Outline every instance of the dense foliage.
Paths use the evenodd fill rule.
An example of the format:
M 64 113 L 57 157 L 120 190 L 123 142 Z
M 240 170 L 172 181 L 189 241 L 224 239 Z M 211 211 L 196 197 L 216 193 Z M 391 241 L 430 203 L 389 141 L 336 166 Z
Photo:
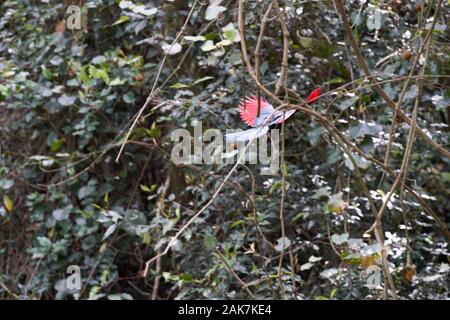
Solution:
M 239 13 L 239 1 L 154 0 L 150 1 L 88 0 L 5 0 L 0 3 L 0 196 L 0 297 L 7 299 L 152 299 L 230 299 L 247 298 L 274 299 L 377 299 L 388 298 L 413 299 L 444 299 L 448 297 L 450 192 L 450 159 L 420 135 L 410 136 L 410 126 L 390 108 L 384 97 L 374 90 L 374 82 L 412 119 L 417 104 L 417 124 L 431 140 L 448 150 L 450 112 L 448 6 L 447 1 L 344 1 L 352 35 L 346 34 L 337 1 L 247 0 Z M 323 94 L 311 108 L 323 116 L 346 139 L 343 143 L 318 117 L 299 111 L 280 128 L 285 138 L 280 172 L 273 176 L 260 175 L 260 165 L 240 165 L 227 177 L 233 164 L 175 165 L 171 160 L 173 130 L 202 124 L 202 130 L 243 128 L 236 107 L 243 96 L 256 92 L 257 85 L 241 52 L 243 39 L 252 67 L 259 58 L 260 82 L 273 93 L 286 66 L 286 79 L 277 92 L 278 98 L 296 105 L 319 85 Z M 73 264 L 81 267 L 81 290 L 66 288 L 67 268 Z M 70 28 L 69 4 L 81 8 L 81 29 Z M 353 35 L 373 78 L 367 78 L 350 40 Z M 259 55 L 254 55 L 267 6 L 271 5 Z M 408 152 L 408 140 L 413 143 L 403 179 L 400 169 Z M 383 162 L 389 144 L 388 172 L 371 160 Z M 378 226 L 371 228 L 383 203 L 387 206 Z M 245 40 L 239 33 L 239 14 L 244 14 Z M 151 93 L 148 105 L 132 128 L 133 121 Z M 388 195 L 397 176 L 402 178 L 389 200 Z M 277 106 L 276 101 L 261 89 L 260 94 Z M 287 43 L 287 66 L 282 60 Z M 381 242 L 375 235 L 382 226 Z M 283 33 L 283 23 L 290 34 Z

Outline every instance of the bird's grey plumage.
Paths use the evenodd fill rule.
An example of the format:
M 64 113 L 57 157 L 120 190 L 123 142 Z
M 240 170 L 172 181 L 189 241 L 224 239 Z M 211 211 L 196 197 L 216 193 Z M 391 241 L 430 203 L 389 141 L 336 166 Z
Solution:
M 265 125 L 267 126 L 253 128 L 243 131 L 232 133 L 226 134 L 225 137 L 227 143 L 234 143 L 238 142 L 249 141 L 260 137 L 267 133 L 269 129 L 269 125 Z

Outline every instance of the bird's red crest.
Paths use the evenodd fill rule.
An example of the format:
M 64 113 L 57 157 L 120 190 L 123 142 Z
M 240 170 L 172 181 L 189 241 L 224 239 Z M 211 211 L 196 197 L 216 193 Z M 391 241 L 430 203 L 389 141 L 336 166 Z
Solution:
M 321 92 L 320 87 L 318 87 L 314 90 L 313 90 L 307 98 L 306 101 L 307 103 L 311 103 L 315 101 L 320 96 Z

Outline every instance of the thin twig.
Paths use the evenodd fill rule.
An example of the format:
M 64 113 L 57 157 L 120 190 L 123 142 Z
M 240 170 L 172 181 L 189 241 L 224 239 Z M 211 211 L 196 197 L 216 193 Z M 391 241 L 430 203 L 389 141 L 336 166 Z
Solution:
M 283 51 L 280 75 L 275 88 L 275 95 L 279 95 L 281 88 L 285 88 L 285 84 L 287 75 L 288 62 L 289 50 L 289 33 L 284 17 L 277 0 L 274 0 L 274 7 L 279 21 L 282 28 L 283 44 Z
M 237 274 L 229 264 L 226 259 L 222 254 L 217 248 L 214 248 L 216 253 L 222 261 L 227 269 L 236 279 L 241 285 L 248 293 L 253 299 L 256 299 L 255 295 L 252 293 L 248 287 L 248 286 Z
M 160 219 L 161 213 L 164 209 L 165 203 L 165 198 L 170 185 L 170 175 L 168 172 L 167 177 L 158 200 L 156 211 L 156 219 Z M 153 287 L 151 299 L 156 300 L 158 296 L 158 292 L 161 276 L 160 274 L 161 270 L 161 257 L 158 257 L 158 258 L 156 262 L 156 268 L 155 272 L 156 274 Z M 160 238 L 160 234 L 158 231 L 158 237 L 157 242 L 158 242 Z M 157 254 L 158 256 L 160 253 L 160 249 L 158 249 Z

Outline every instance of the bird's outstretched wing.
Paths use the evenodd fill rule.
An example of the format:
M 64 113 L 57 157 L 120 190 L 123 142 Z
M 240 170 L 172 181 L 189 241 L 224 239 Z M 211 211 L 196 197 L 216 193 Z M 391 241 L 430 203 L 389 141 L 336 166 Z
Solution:
M 261 124 L 257 121 L 258 111 L 258 102 L 257 97 L 253 95 L 242 100 L 239 106 L 240 112 L 240 116 L 243 121 L 250 126 L 254 127 Z M 264 99 L 260 97 L 260 115 L 259 119 L 269 115 L 273 111 L 273 107 Z
M 296 109 L 285 112 L 278 111 L 272 114 L 274 110 L 273 106 L 264 99 L 260 97 L 260 113 L 258 118 L 258 104 L 257 97 L 253 95 L 242 100 L 239 106 L 241 119 L 250 126 L 255 127 L 241 132 L 226 134 L 226 143 L 233 143 L 243 141 L 248 141 L 261 136 L 268 132 L 269 126 L 273 124 L 280 124 L 295 113 Z M 306 103 L 312 103 L 319 98 L 321 91 L 319 87 L 310 93 L 306 100 Z M 270 122 L 266 123 L 269 116 L 271 116 Z

